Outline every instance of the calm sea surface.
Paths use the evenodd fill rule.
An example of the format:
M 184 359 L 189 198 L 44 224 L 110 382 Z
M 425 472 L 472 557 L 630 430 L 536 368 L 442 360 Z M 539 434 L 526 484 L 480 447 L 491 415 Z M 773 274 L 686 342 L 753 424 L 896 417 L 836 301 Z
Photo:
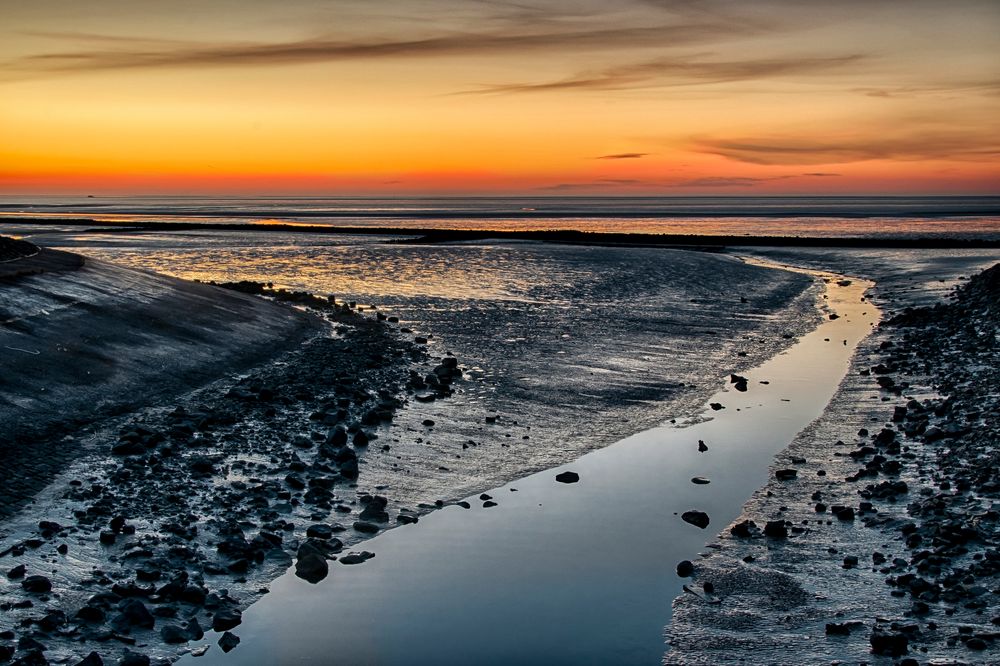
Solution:
M 621 197 L 421 198 L 265 198 L 131 197 L 5 197 L 0 197 L 0 215 L 63 218 L 86 218 L 108 221 L 146 221 L 240 223 L 297 223 L 355 226 L 515 230 L 557 230 L 572 229 L 596 232 L 737 235 L 880 236 L 920 236 L 939 235 L 1000 238 L 1000 196 L 958 197 Z

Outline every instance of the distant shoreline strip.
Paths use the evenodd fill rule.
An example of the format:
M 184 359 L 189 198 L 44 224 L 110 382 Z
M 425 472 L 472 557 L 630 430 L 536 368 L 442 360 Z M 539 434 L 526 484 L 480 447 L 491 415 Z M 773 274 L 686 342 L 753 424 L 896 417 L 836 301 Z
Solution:
M 0 223 L 47 226 L 56 225 L 89 227 L 82 231 L 93 233 L 108 233 L 194 231 L 200 230 L 251 233 L 305 233 L 338 235 L 397 236 L 392 242 L 411 244 L 427 244 L 495 240 L 513 240 L 600 246 L 665 247 L 719 251 L 728 246 L 831 247 L 922 249 L 975 249 L 1000 247 L 1000 238 L 968 238 L 941 236 L 901 237 L 862 237 L 693 235 L 589 232 L 573 230 L 557 230 L 517 231 L 382 227 L 360 227 L 292 224 L 189 223 L 185 222 L 126 222 L 106 221 L 84 218 L 57 218 L 0 217 Z

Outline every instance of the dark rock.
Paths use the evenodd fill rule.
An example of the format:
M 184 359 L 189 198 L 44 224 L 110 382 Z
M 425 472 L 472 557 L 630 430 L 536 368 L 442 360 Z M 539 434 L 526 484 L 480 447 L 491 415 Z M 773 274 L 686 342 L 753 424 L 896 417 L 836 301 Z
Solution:
M 215 472 L 215 463 L 210 457 L 198 455 L 200 456 L 192 456 L 188 463 L 191 470 L 196 473 L 203 474 L 210 474 Z
M 580 477 L 579 477 L 578 473 L 567 471 L 556 475 L 556 481 L 560 483 L 569 484 L 578 482 Z
M 51 582 L 47 577 L 39 575 L 33 575 L 25 578 L 21 583 L 22 588 L 28 592 L 33 593 L 46 593 L 51 591 L 52 587 Z
M 76 619 L 83 622 L 96 624 L 103 623 L 106 618 L 106 613 L 102 609 L 95 606 L 85 605 L 79 609 L 75 615 Z
M 233 628 L 239 625 L 242 621 L 242 613 L 237 609 L 223 609 L 214 613 L 212 624 L 212 629 L 217 632 L 222 632 Z
M 10 569 L 7 573 L 7 577 L 12 580 L 19 579 L 24 577 L 26 572 L 26 568 L 24 564 L 20 564 Z
M 678 563 L 676 568 L 676 572 L 679 577 L 686 578 L 691 576 L 694 572 L 694 568 L 693 563 L 687 560 L 683 560 Z
M 853 507 L 837 505 L 833 505 L 830 510 L 840 521 L 853 521 L 855 518 L 855 512 Z
M 201 640 L 204 636 L 204 631 L 196 617 L 192 617 L 185 625 L 184 629 L 190 639 L 196 641 Z
M 734 536 L 740 538 L 751 538 L 754 536 L 754 532 L 757 530 L 757 526 L 753 520 L 745 520 L 736 524 L 730 529 L 730 533 Z
M 329 565 L 324 557 L 315 553 L 308 553 L 299 557 L 296 562 L 295 569 L 296 576 L 305 580 L 310 583 L 315 584 L 326 578 L 329 572 Z
M 681 516 L 682 520 L 701 529 L 706 529 L 710 522 L 710 519 L 707 513 L 695 510 L 690 510 L 684 512 Z
M 783 539 L 787 538 L 788 534 L 787 528 L 783 520 L 767 521 L 763 531 L 765 536 L 768 537 L 778 539 Z
M 826 635 L 844 635 L 842 636 L 850 635 L 850 625 L 847 623 L 827 623 L 825 630 Z
M 691 482 L 697 485 L 705 485 L 710 483 L 710 480 L 704 477 L 692 477 Z
M 972 650 L 981 651 L 986 650 L 988 646 L 987 642 L 983 639 L 979 637 L 974 637 L 965 642 L 966 647 Z
M 904 634 L 886 631 L 881 629 L 874 629 L 870 637 L 871 650 L 873 654 L 885 656 L 897 656 L 908 653 L 908 639 Z
M 169 624 L 163 626 L 160 630 L 161 639 L 168 644 L 178 644 L 185 643 L 191 640 L 187 632 L 182 627 L 175 625 Z
M 367 551 L 363 551 L 360 553 L 350 553 L 340 558 L 340 563 L 347 565 L 353 565 L 362 563 L 374 557 L 374 553 Z
M 327 443 L 338 448 L 346 446 L 348 439 L 347 431 L 342 427 L 338 427 L 330 431 L 327 438 Z
M 124 618 L 129 626 L 139 627 L 146 629 L 152 629 L 155 624 L 155 618 L 149 611 L 145 604 L 137 599 L 129 599 L 121 603 L 119 617 Z
M 228 631 L 223 634 L 223 636 L 219 639 L 218 644 L 224 653 L 227 653 L 236 648 L 240 642 L 240 638 Z
M 327 540 L 333 537 L 333 530 L 331 526 L 324 524 L 316 524 L 308 526 L 306 533 L 307 537 Z
M 782 481 L 795 479 L 797 476 L 797 470 L 793 469 L 780 469 L 775 471 L 775 475 L 777 479 Z

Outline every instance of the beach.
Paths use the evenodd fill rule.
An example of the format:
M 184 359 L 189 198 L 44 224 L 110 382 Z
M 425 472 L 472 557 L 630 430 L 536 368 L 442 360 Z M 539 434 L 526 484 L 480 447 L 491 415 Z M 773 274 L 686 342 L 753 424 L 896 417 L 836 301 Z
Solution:
M 1000 516 L 998 359 L 1000 283 L 1000 1 L 889 1 L 575 0 L 303 0 L 141 2 L 3 2 L 0 51 L 0 666 L 586 666 L 699 665 L 956 666 L 1000 663 Z
M 91 649 L 115 659 L 131 651 L 169 660 L 191 651 L 221 656 L 213 642 L 232 647 L 243 613 L 285 569 L 306 586 L 338 573 L 337 561 L 375 565 L 364 541 L 396 524 L 419 531 L 422 516 L 460 510 L 479 494 L 561 465 L 627 437 L 675 420 L 681 429 L 713 420 L 705 402 L 734 376 L 774 358 L 828 317 L 822 280 L 716 253 L 494 243 L 397 249 L 392 246 L 322 244 L 356 274 L 380 281 L 313 297 L 293 287 L 315 286 L 316 272 L 276 272 L 274 290 L 242 273 L 236 254 L 249 252 L 266 267 L 303 267 L 290 261 L 298 243 L 232 244 L 222 272 L 184 258 L 168 238 L 141 239 L 142 252 L 102 243 L 98 235 L 86 252 L 132 264 L 127 270 L 87 258 L 95 279 L 150 281 L 146 289 L 193 289 L 198 296 L 229 305 L 210 315 L 253 312 L 273 324 L 253 334 L 277 336 L 246 345 L 245 330 L 213 338 L 220 351 L 253 348 L 183 384 L 193 390 L 152 395 L 138 413 L 123 407 L 74 436 L 73 456 L 52 461 L 49 484 L 3 525 L 4 560 L 25 564 L 23 574 L 4 581 L 5 616 L 32 633 L 14 632 L 22 653 L 37 649 L 20 637 L 34 634 L 48 657 L 83 658 Z M 890 320 L 902 308 L 940 300 L 957 279 L 995 262 L 995 251 L 831 250 L 734 249 L 729 252 L 876 280 L 875 300 Z M 725 619 L 713 626 L 704 615 L 728 606 L 706 603 L 707 595 L 684 593 L 675 604 L 667 662 L 716 663 L 724 654 Z M 843 408 L 845 385 L 874 377 L 858 374 L 885 328 L 865 340 L 825 414 L 794 439 L 794 448 L 822 426 L 840 429 L 853 420 L 886 419 L 881 399 L 873 412 L 857 397 Z M 745 558 L 742 542 L 696 562 L 695 586 L 716 578 L 720 599 L 733 558 Z M 518 281 L 524 261 L 539 275 L 576 270 L 575 293 L 556 283 Z M 177 282 L 134 270 L 167 266 L 189 278 L 230 280 L 229 289 Z M 383 285 L 415 283 L 394 273 L 419 270 L 420 289 L 406 293 Z M 755 505 L 771 485 L 753 495 L 740 521 L 774 512 Z M 848 636 L 849 649 L 867 654 L 868 629 Z M 115 310 L 117 316 L 144 324 L 149 314 Z M 782 481 L 796 502 L 807 507 L 799 486 Z M 477 503 L 503 513 L 503 496 Z M 464 271 L 494 278 L 474 283 L 465 280 Z M 34 603 L 48 599 L 46 622 Z M 220 248 L 209 234 L 210 252 Z
M 664 664 L 760 663 L 786 664 L 873 660 L 877 663 L 990 663 L 995 662 L 997 561 L 996 482 L 996 394 L 990 390 L 998 367 L 996 341 L 997 267 L 955 280 L 935 278 L 918 256 L 899 264 L 872 290 L 872 300 L 887 311 L 886 321 L 860 347 L 843 382 L 822 417 L 803 430 L 773 464 L 771 479 L 748 500 L 740 517 L 719 534 L 714 550 L 695 565 L 691 589 L 712 587 L 712 599 L 686 593 L 676 598 Z M 863 257 L 826 254 L 823 265 L 856 268 Z M 954 257 L 923 257 L 939 266 L 954 261 Z

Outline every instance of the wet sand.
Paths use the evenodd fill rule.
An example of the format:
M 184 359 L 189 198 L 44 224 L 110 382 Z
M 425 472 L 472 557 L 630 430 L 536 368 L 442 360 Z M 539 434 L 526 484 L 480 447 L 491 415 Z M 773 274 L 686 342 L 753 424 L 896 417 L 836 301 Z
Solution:
M 841 386 L 821 418 L 804 429 L 773 467 L 797 469 L 794 480 L 771 479 L 747 502 L 740 517 L 718 535 L 719 548 L 695 563 L 692 586 L 713 585 L 720 604 L 709 604 L 695 595 L 677 596 L 668 637 L 667 664 L 767 663 L 772 664 L 835 663 L 989 664 L 998 661 L 996 600 L 998 551 L 996 456 L 997 397 L 993 390 L 997 368 L 996 330 L 997 268 L 989 282 L 976 277 L 974 296 L 961 296 L 955 304 L 914 311 L 910 308 L 951 302 L 950 290 L 998 259 L 990 254 L 957 257 L 944 254 L 906 255 L 814 252 L 791 255 L 781 249 L 765 252 L 801 264 L 821 263 L 884 276 L 871 295 L 888 313 L 888 320 L 860 348 Z M 767 537 L 762 528 L 774 524 L 782 525 Z

